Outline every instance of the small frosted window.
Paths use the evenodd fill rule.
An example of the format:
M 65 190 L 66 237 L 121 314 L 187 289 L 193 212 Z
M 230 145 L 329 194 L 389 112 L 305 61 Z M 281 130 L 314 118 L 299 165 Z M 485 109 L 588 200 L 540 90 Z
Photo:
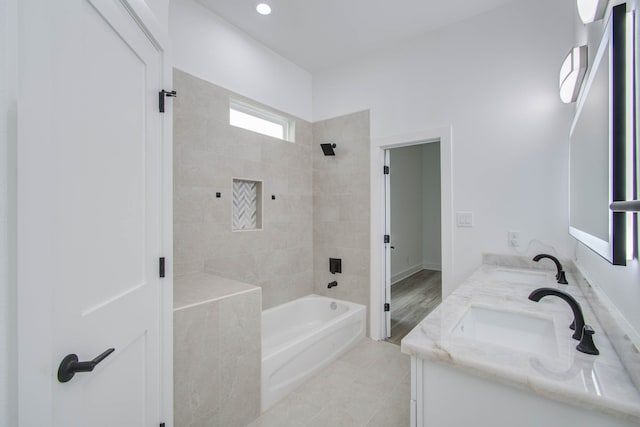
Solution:
M 276 138 L 293 142 L 294 140 L 294 122 L 285 117 L 278 115 L 266 110 L 232 99 L 229 108 L 230 125 L 238 127 L 258 133 Z
M 284 126 L 278 123 L 274 123 L 269 121 L 231 108 L 230 111 L 230 123 L 231 125 L 249 130 L 269 136 L 281 139 L 284 139 Z

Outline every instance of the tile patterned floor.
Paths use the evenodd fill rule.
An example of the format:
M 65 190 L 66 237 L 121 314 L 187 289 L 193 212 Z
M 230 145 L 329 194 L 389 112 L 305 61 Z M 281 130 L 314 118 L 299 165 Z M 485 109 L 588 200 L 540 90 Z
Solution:
M 409 427 L 410 371 L 410 356 L 401 353 L 399 346 L 389 343 L 364 339 L 355 348 L 333 363 L 251 423 L 248 427 Z

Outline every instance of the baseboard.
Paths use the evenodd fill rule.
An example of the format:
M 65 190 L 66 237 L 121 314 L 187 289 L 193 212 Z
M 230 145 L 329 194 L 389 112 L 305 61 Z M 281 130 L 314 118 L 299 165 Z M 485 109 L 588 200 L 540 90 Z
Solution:
M 424 261 L 422 264 L 422 268 L 426 270 L 442 271 L 442 267 L 441 263 L 437 262 L 430 262 Z
M 391 277 L 391 284 L 392 286 L 398 282 L 422 270 L 423 268 L 423 264 L 418 264 L 416 265 L 408 268 L 402 271 L 395 274 Z

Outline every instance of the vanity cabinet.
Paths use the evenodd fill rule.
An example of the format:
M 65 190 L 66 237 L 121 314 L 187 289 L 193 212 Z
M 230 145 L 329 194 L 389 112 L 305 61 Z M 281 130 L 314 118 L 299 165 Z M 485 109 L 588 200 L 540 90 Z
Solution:
M 569 426 L 592 427 L 638 427 L 636 423 L 613 416 L 584 407 L 559 401 L 557 395 L 553 400 L 536 393 L 501 383 L 491 378 L 485 378 L 473 372 L 452 367 L 443 363 L 411 356 L 411 427 L 472 426 L 513 427 L 565 427 Z M 583 375 L 584 371 L 576 374 Z
M 640 355 L 623 337 L 629 336 L 617 322 L 594 284 L 589 285 L 576 267 L 566 260 L 568 284 L 557 284 L 554 270 L 535 269 L 539 264 L 521 257 L 501 256 L 499 264 L 488 263 L 494 258 L 488 255 L 484 264 L 466 280 L 401 341 L 402 352 L 411 355 L 411 427 L 464 427 L 469 426 L 512 427 L 623 427 L 640 426 L 640 392 L 635 377 L 640 361 Z M 597 332 L 593 339 L 601 354 L 597 356 L 578 352 L 569 326 L 577 313 L 562 298 L 545 298 L 538 301 L 529 298 L 538 288 L 551 288 L 561 290 L 573 298 L 585 320 Z M 598 307 L 598 317 L 592 307 Z

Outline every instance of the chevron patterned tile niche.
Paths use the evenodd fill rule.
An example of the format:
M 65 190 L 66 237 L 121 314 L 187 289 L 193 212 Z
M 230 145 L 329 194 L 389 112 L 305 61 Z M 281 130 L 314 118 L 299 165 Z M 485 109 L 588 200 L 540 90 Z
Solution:
M 257 230 L 262 228 L 262 214 L 261 210 L 262 184 L 260 181 L 255 181 L 239 179 L 233 179 L 233 189 L 232 228 L 235 231 L 250 230 Z

